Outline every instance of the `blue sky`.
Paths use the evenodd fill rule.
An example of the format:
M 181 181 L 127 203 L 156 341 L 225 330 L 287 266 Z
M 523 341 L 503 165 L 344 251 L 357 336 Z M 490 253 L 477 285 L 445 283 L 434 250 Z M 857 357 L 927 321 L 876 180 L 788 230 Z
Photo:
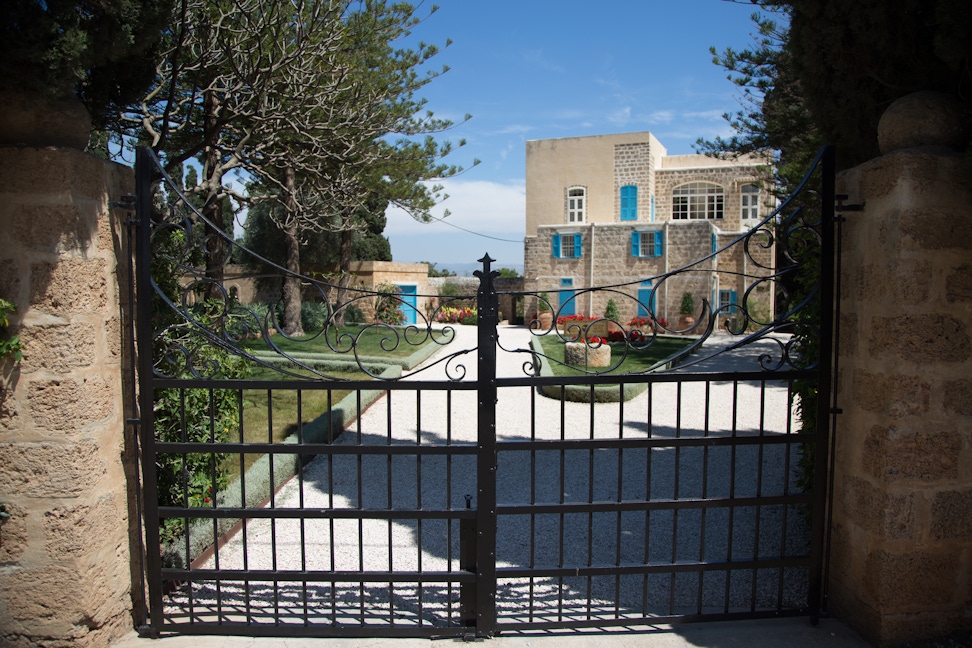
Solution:
M 467 112 L 474 117 L 447 134 L 454 142 L 464 137 L 468 143 L 446 159 L 468 167 L 475 158 L 482 163 L 444 184 L 449 197 L 432 213 L 438 217 L 448 208 L 448 223 L 495 238 L 478 237 L 442 223 L 419 224 L 400 212 L 390 212 L 386 229 L 395 262 L 434 261 L 441 267 L 474 261 L 487 252 L 502 266 L 522 265 L 525 203 L 525 142 L 529 140 L 650 130 L 672 154 L 692 153 L 695 139 L 730 133 L 722 113 L 737 111 L 739 94 L 722 69 L 713 64 L 709 48 L 744 47 L 751 42 L 753 5 L 715 0 L 438 0 L 439 10 L 414 30 L 417 38 L 442 45 L 448 37 L 454 41 L 432 60 L 437 66 L 448 65 L 450 70 L 425 87 L 421 93 L 436 116 L 460 121 Z

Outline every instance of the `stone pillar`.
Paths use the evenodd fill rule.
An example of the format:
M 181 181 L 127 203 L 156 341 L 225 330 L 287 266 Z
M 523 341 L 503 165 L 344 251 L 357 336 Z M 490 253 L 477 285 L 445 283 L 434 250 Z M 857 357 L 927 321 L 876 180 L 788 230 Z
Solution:
M 968 144 L 961 115 L 940 98 L 924 94 L 907 97 L 894 104 L 882 120 L 879 134 L 883 156 L 839 175 L 837 189 L 852 203 L 865 203 L 863 212 L 846 212 L 842 270 L 839 396 L 843 414 L 838 416 L 829 608 L 880 647 L 972 627 L 972 263 L 972 173 L 966 156 L 953 150 Z
M 133 628 L 126 463 L 120 298 L 126 294 L 118 280 L 127 269 L 118 267 L 123 212 L 109 212 L 108 201 L 134 192 L 133 171 L 68 148 L 0 147 L 0 295 L 16 305 L 9 332 L 20 334 L 24 356 L 18 367 L 3 361 L 0 394 L 0 500 L 11 516 L 0 529 L 0 646 L 105 646 Z

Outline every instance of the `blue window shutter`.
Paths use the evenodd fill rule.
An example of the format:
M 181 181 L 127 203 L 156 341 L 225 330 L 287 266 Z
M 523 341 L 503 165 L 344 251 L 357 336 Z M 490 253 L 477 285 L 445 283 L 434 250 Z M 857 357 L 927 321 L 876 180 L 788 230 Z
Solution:
M 633 185 L 621 186 L 620 193 L 620 202 L 621 206 L 620 215 L 620 220 L 637 220 L 637 186 Z
M 631 245 L 631 256 L 636 257 L 640 257 L 640 233 L 639 231 L 632 232 Z
M 560 258 L 561 254 L 560 238 L 560 234 L 554 234 L 552 238 L 552 258 Z
M 735 314 L 737 309 L 736 310 L 737 298 L 737 292 L 734 290 L 730 292 L 730 302 L 731 306 L 729 310 L 730 314 Z
M 711 250 L 714 254 L 717 250 L 717 237 L 714 233 L 711 236 Z
M 654 232 L 654 256 L 662 256 L 663 252 L 662 250 L 663 242 L 663 233 L 661 230 Z
M 579 259 L 582 255 L 582 235 L 578 233 L 574 235 L 574 257 Z

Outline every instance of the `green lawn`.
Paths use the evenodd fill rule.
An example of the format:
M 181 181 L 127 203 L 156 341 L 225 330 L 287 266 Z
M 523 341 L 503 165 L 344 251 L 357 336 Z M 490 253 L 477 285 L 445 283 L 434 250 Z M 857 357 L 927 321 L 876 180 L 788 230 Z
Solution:
M 278 334 L 272 337 L 275 344 L 283 351 L 289 353 L 311 353 L 334 354 L 353 359 L 352 342 L 356 345 L 358 356 L 393 357 L 397 358 L 406 357 L 414 353 L 427 344 L 433 341 L 421 333 L 405 338 L 405 327 L 395 327 L 394 332 L 385 326 L 348 325 L 336 331 L 330 330 L 325 334 L 315 338 L 312 334 L 292 340 Z M 242 346 L 253 351 L 268 350 L 266 343 L 260 338 L 246 341 Z M 436 339 L 440 341 L 441 332 L 435 331 Z
M 255 443 L 280 442 L 298 429 L 298 390 L 276 389 L 270 393 L 266 390 L 243 390 L 243 432 L 244 442 Z M 321 390 L 300 391 L 300 418 L 305 426 L 339 402 L 352 391 L 343 389 Z M 290 378 L 269 368 L 259 367 L 254 369 L 248 378 L 258 380 L 277 380 Z M 360 372 L 337 372 L 328 370 L 327 375 L 340 379 L 366 380 L 371 378 Z M 239 455 L 228 458 L 227 465 L 231 480 L 240 474 Z M 261 455 L 257 454 L 245 454 L 244 459 L 244 470 L 249 468 Z M 315 377 L 302 369 L 294 371 Z M 236 434 L 233 440 L 239 440 Z
M 627 355 L 621 365 L 609 373 L 618 374 L 643 372 L 661 360 L 668 358 L 690 345 L 695 340 L 665 337 L 656 339 L 648 348 L 643 350 L 632 347 L 627 348 Z M 544 354 L 557 362 L 548 362 L 555 376 L 570 376 L 585 374 L 584 369 L 575 369 L 564 365 L 564 342 L 558 336 L 552 335 L 538 336 Z M 610 343 L 612 350 L 612 366 L 625 352 L 625 343 Z

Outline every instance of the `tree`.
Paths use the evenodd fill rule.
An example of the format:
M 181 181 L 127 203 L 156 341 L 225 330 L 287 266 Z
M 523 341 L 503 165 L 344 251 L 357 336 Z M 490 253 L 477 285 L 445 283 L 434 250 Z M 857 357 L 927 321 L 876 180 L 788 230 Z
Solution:
M 279 265 L 283 265 L 285 261 L 285 242 L 280 233 L 276 218 L 268 212 L 281 207 L 272 201 L 258 201 L 248 209 L 242 244 L 245 248 Z M 336 272 L 340 263 L 340 233 L 329 229 L 303 231 L 299 243 L 299 250 L 302 273 L 309 276 L 327 276 Z M 386 221 L 384 204 L 374 199 L 369 205 L 359 208 L 360 212 L 357 216 L 367 226 L 353 233 L 352 250 L 352 261 L 374 260 L 392 261 L 390 243 L 383 233 Z M 267 271 L 252 255 L 242 260 L 254 273 Z
M 701 152 L 722 155 L 754 151 L 776 151 L 780 164 L 780 175 L 785 179 L 802 175 L 802 170 L 823 143 L 835 144 L 838 154 L 838 168 L 847 168 L 877 156 L 877 125 L 882 113 L 895 99 L 919 90 L 938 90 L 958 97 L 972 116 L 972 7 L 962 0 L 860 0 L 844 2 L 749 0 L 752 4 L 776 16 L 777 20 L 757 12 L 752 16 L 757 28 L 754 47 L 743 50 L 726 49 L 721 55 L 714 52 L 714 62 L 728 70 L 730 79 L 743 89 L 743 110 L 726 117 L 737 134 L 730 138 L 696 143 Z
M 0 4 L 0 78 L 5 92 L 28 93 L 57 99 L 74 94 L 84 103 L 96 128 L 102 128 L 115 122 L 120 109 L 138 99 L 152 81 L 162 35 L 170 15 L 173 0 L 45 0 L 7 0 Z
M 291 274 L 284 282 L 284 332 L 299 335 L 300 294 L 297 276 L 300 272 L 300 239 L 308 229 L 341 232 L 341 267 L 346 270 L 352 256 L 354 232 L 368 228 L 359 209 L 373 200 L 391 201 L 421 218 L 442 196 L 423 181 L 458 173 L 462 169 L 438 161 L 452 150 L 448 142 L 440 144 L 432 135 L 452 127 L 452 121 L 436 119 L 413 94 L 442 72 L 419 70 L 439 49 L 420 42 L 414 49 L 400 45 L 420 21 L 412 4 L 379 0 L 185 0 L 167 39 L 157 83 L 139 110 L 127 116 L 156 150 L 163 153 L 169 170 L 194 157 L 201 161 L 203 172 L 198 185 L 189 191 L 205 196 L 203 214 L 210 223 L 222 223 L 221 197 L 237 194 L 223 181 L 228 172 L 244 170 L 266 187 L 263 199 L 277 202 L 268 213 L 275 219 L 285 241 L 285 264 Z M 208 236 L 207 276 L 218 283 L 224 258 L 217 236 Z
M 737 134 L 726 140 L 698 143 L 699 149 L 708 154 L 729 155 L 739 152 L 770 151 L 777 153 L 779 179 L 787 192 L 799 180 L 819 147 L 826 142 L 836 145 L 838 168 L 849 168 L 878 155 L 877 129 L 880 116 L 894 100 L 918 90 L 934 90 L 952 94 L 964 104 L 967 116 L 972 116 L 972 7 L 965 0 L 858 0 L 851 2 L 808 0 L 751 0 L 752 4 L 780 15 L 779 22 L 754 13 L 757 34 L 754 48 L 739 51 L 728 49 L 713 59 L 729 71 L 729 78 L 743 89 L 743 110 L 727 117 Z M 803 430 L 815 430 L 816 386 L 802 381 L 794 390 Z M 802 264 L 791 286 L 797 303 L 817 282 L 817 267 L 812 263 Z M 811 365 L 817 360 L 817 344 L 809 329 L 798 327 L 795 340 L 805 362 Z M 813 488 L 813 447 L 807 444 L 800 459 L 800 485 L 806 489 Z M 796 319 L 813 325 L 817 319 L 819 304 L 812 300 Z
M 437 264 L 435 262 L 425 261 L 420 262 L 428 264 L 428 277 L 449 277 L 456 276 L 455 273 L 445 268 L 441 269 L 441 270 L 437 268 Z

